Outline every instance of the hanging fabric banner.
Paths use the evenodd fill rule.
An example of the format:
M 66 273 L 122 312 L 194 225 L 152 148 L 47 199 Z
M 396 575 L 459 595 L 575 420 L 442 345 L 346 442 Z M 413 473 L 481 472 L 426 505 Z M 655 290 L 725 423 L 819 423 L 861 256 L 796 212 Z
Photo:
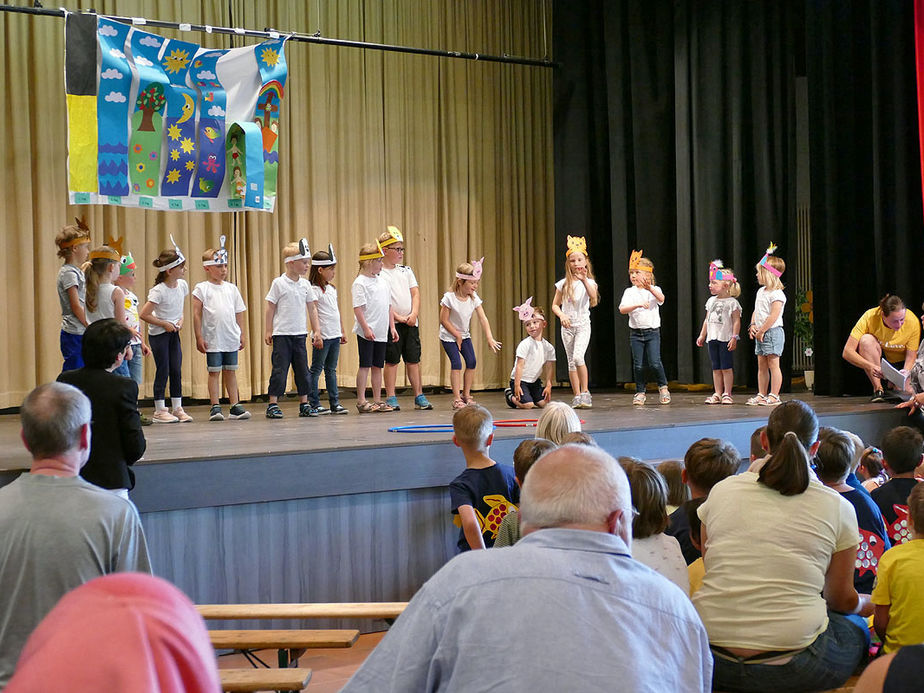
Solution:
M 204 49 L 197 44 L 165 38 L 99 15 L 68 13 L 66 27 L 65 79 L 68 117 L 68 185 L 71 204 L 102 204 L 186 211 L 274 210 L 276 197 L 279 115 L 287 73 L 283 37 L 247 47 L 224 50 Z

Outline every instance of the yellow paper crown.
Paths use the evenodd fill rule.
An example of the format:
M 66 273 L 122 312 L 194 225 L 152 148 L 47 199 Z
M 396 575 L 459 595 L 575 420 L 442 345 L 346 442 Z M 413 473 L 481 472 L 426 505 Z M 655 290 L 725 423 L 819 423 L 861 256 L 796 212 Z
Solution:
M 89 260 L 100 259 L 105 259 L 117 263 L 121 263 L 121 254 L 110 247 L 106 246 L 100 246 L 89 253 Z
M 124 237 L 115 238 L 111 237 L 106 241 L 105 245 L 117 251 L 120 257 L 125 254 L 123 247 L 124 241 Z
M 390 238 L 377 243 L 381 250 L 388 246 L 397 242 L 402 242 L 404 241 L 402 233 L 398 227 L 391 225 L 387 226 L 387 230 L 390 235 Z
M 630 255 L 629 266 L 629 270 L 645 271 L 646 272 L 653 273 L 653 267 L 643 266 L 639 264 L 643 257 L 643 250 L 632 251 Z
M 567 237 L 567 244 L 566 257 L 575 252 L 579 252 L 586 256 L 587 254 L 587 246 L 585 237 L 573 237 L 569 235 Z
M 378 259 L 384 256 L 380 245 L 374 253 L 366 254 L 365 255 L 361 254 L 359 256 L 359 261 L 373 260 Z
M 85 217 L 79 218 L 75 217 L 76 227 L 84 233 L 68 241 L 61 243 L 59 247 L 62 248 L 69 248 L 78 245 L 91 242 L 90 235 L 90 230 L 86 222 Z

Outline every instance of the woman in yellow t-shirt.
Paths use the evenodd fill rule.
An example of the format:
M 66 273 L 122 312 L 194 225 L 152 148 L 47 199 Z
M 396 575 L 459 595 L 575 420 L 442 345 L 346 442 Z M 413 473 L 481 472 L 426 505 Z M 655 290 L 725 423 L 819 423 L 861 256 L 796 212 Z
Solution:
M 915 315 L 907 310 L 901 297 L 887 294 L 877 306 L 866 311 L 855 324 L 843 349 L 842 357 L 849 363 L 864 370 L 873 387 L 873 402 L 885 402 L 881 365 L 882 357 L 907 376 L 915 361 L 920 339 L 920 326 Z

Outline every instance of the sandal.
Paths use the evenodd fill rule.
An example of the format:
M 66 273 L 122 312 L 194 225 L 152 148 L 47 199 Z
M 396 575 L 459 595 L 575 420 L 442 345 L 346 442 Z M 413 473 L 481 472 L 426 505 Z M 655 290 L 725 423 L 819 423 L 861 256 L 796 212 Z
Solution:
M 395 408 L 383 401 L 373 403 L 372 407 L 372 411 L 376 413 L 386 413 L 395 411 Z
M 773 394 L 769 394 L 760 404 L 762 406 L 775 406 L 781 404 L 781 400 L 778 395 Z
M 750 398 L 746 401 L 746 405 L 751 406 L 765 405 L 766 401 L 766 397 L 759 393 L 758 394 Z
M 667 386 L 659 387 L 659 403 L 662 405 L 671 404 L 671 395 Z
M 722 403 L 722 397 L 718 393 L 714 393 L 705 399 L 705 404 L 710 405 L 716 405 Z
M 721 404 L 726 405 L 733 405 L 734 401 L 732 397 L 729 393 L 724 393 L 721 398 Z
M 360 414 L 365 413 L 370 413 L 375 411 L 375 408 L 373 404 L 367 401 L 361 403 L 357 402 L 357 409 Z
M 473 397 L 469 395 L 467 396 L 463 395 L 462 400 L 466 405 L 470 404 L 474 404 L 477 402 L 476 401 Z
M 282 419 L 284 415 L 280 407 L 276 403 L 272 403 L 267 406 L 266 413 L 266 418 L 271 419 Z
M 466 406 L 466 402 L 461 399 L 455 399 L 452 403 L 452 410 L 458 410 L 463 408 Z

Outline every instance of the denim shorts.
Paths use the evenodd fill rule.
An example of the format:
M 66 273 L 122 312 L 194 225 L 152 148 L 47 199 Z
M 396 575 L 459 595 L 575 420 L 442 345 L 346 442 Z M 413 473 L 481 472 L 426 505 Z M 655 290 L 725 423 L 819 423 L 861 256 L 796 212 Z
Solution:
M 755 354 L 759 356 L 781 356 L 785 345 L 785 334 L 782 326 L 770 328 L 764 335 L 763 341 L 755 341 Z
M 233 371 L 238 369 L 238 351 L 232 351 L 230 352 L 206 352 L 207 368 L 208 372 L 219 372 L 223 370 Z

